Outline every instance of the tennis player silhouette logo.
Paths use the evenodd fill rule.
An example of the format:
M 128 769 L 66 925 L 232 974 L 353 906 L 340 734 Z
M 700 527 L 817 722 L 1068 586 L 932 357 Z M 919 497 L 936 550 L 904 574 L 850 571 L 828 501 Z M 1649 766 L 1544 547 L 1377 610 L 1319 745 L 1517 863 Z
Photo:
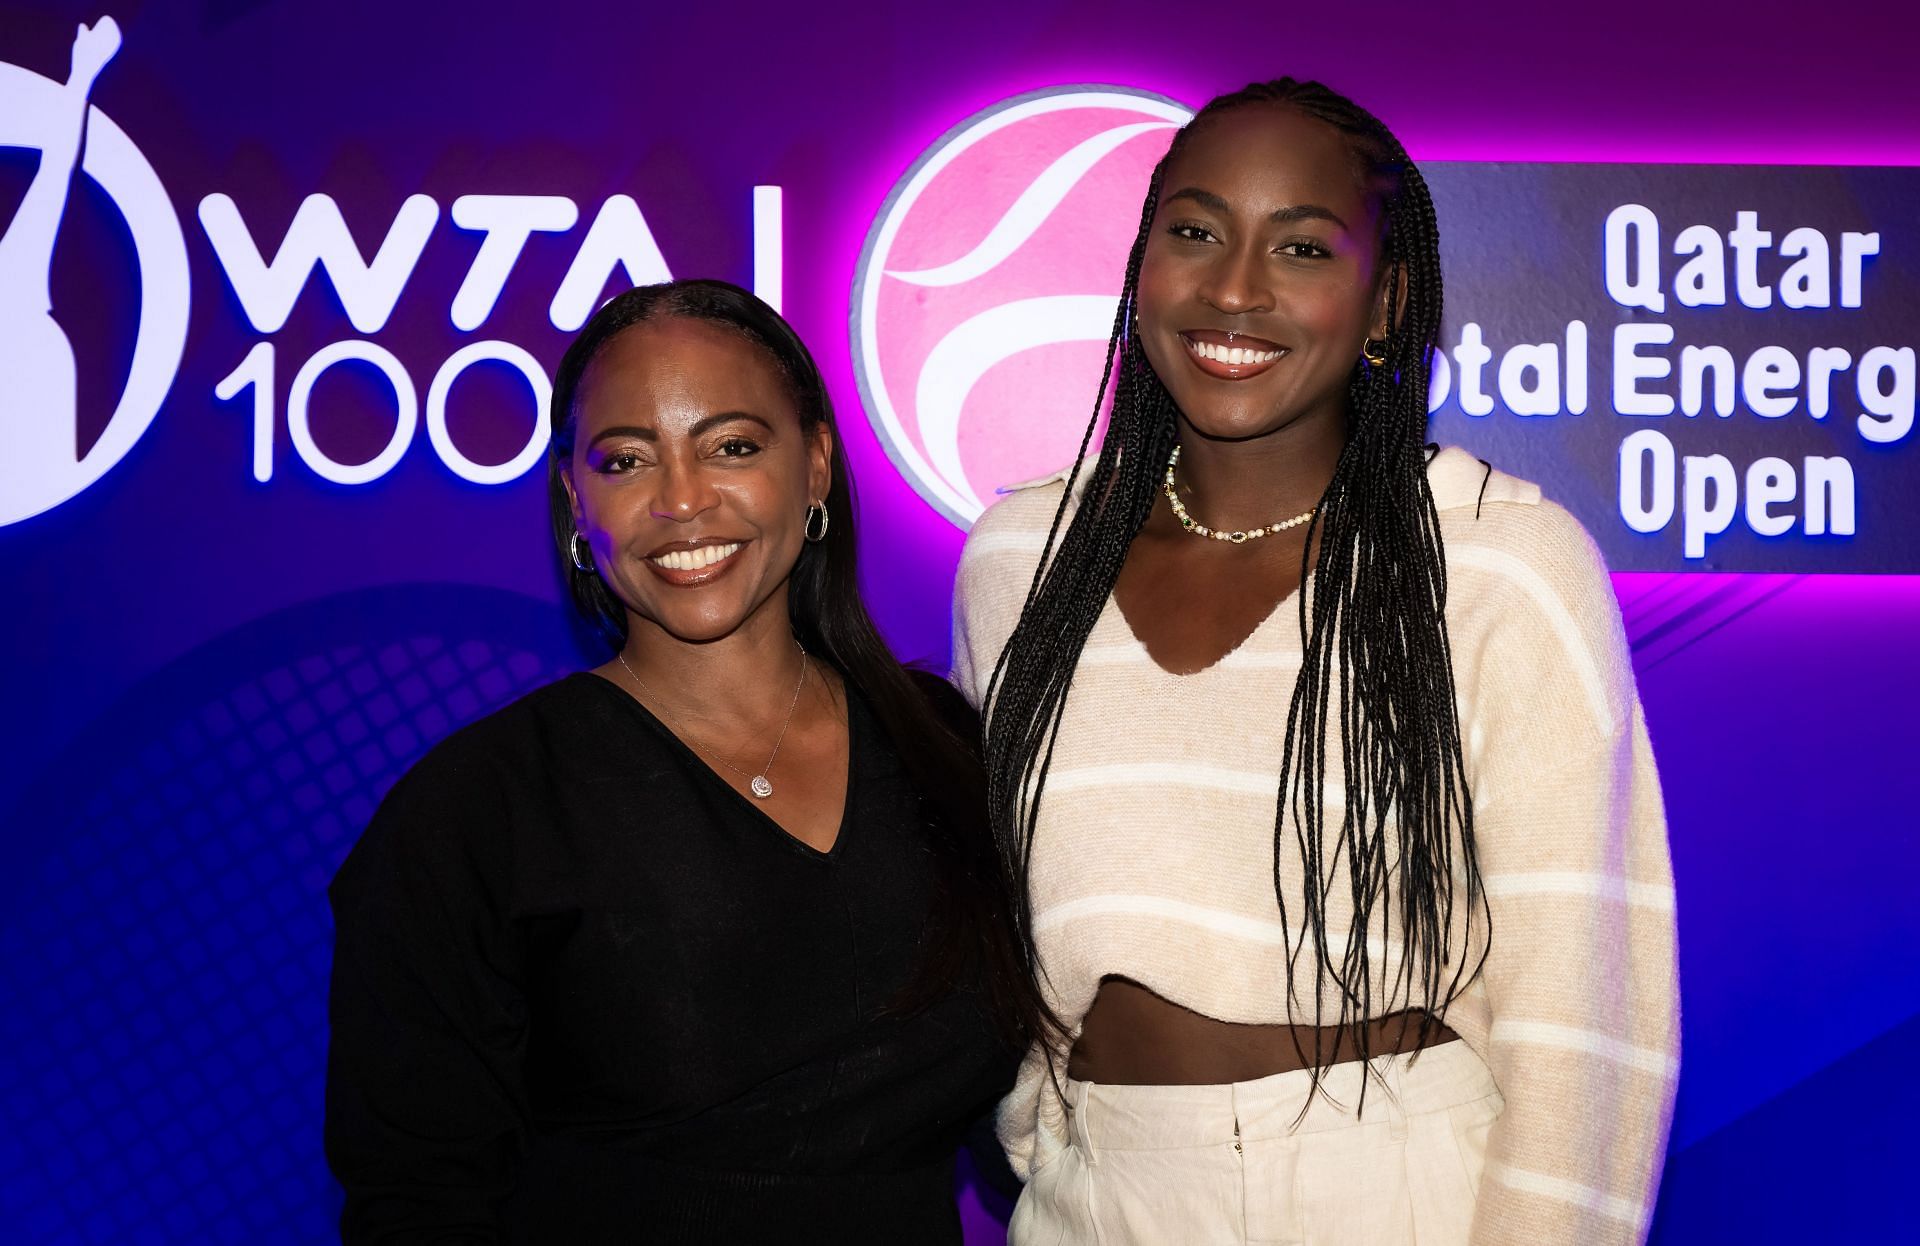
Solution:
M 78 28 L 64 84 L 0 61 L 0 146 L 37 148 L 41 156 L 29 188 L 0 239 L 0 526 L 39 514 L 75 496 L 125 456 L 157 415 L 179 364 L 186 333 L 190 284 L 184 240 L 170 200 L 150 165 L 121 129 L 89 102 L 96 80 L 121 47 L 121 32 L 111 16 Z M 79 445 L 75 356 L 69 334 L 86 325 L 93 308 L 54 306 L 51 277 L 61 226 L 77 174 L 97 182 L 125 219 L 138 258 L 139 324 L 125 388 L 104 430 L 89 447 Z
M 1164 97 L 1117 87 L 1071 85 L 1013 97 L 970 117 L 931 146 L 899 180 L 870 230 L 855 279 L 851 323 L 856 371 L 868 415 L 894 463 L 925 500 L 961 527 L 969 526 L 1002 485 L 1028 479 L 1071 461 L 1096 392 L 1128 254 L 1153 166 L 1191 113 Z

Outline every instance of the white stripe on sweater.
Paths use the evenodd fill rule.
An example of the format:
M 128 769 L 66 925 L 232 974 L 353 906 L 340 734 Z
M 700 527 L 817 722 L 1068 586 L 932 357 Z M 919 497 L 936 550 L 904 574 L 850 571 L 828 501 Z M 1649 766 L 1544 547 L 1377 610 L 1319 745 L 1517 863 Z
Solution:
M 1279 792 L 1278 763 L 1270 770 L 1241 770 L 1188 762 L 1133 762 L 1051 769 L 1046 778 L 1045 791 L 1048 796 L 1091 789 L 1104 791 L 1129 786 L 1204 788 L 1276 800 Z M 1336 783 L 1326 795 L 1330 803 L 1338 804 L 1344 796 Z
M 1600 899 L 1631 906 L 1670 912 L 1674 906 L 1674 891 L 1669 885 L 1636 883 L 1609 875 L 1577 872 L 1529 872 L 1486 876 L 1483 880 L 1487 894 L 1494 898 L 1540 895 L 1558 895 Z
M 1080 920 L 1104 916 L 1151 917 L 1192 926 L 1262 944 L 1280 947 L 1300 947 L 1308 936 L 1300 931 L 1289 932 L 1282 922 L 1251 918 L 1235 913 L 1162 897 L 1130 895 L 1093 895 L 1062 903 L 1035 914 L 1033 927 L 1035 936 Z M 1398 939 L 1386 944 L 1377 936 L 1367 938 L 1368 955 L 1377 961 L 1403 954 L 1403 944 Z
M 1571 1204 L 1600 1215 L 1638 1227 L 1644 1225 L 1646 1214 L 1643 1205 L 1635 1200 L 1615 1196 L 1577 1182 L 1488 1161 L 1484 1174 L 1510 1189 Z
M 1597 1031 L 1548 1023 L 1507 1019 L 1494 1021 L 1489 1039 L 1493 1043 L 1519 1043 L 1574 1051 L 1597 1056 L 1619 1065 L 1633 1068 L 1671 1080 L 1677 1077 L 1679 1065 L 1677 1058 L 1662 1051 L 1637 1046 Z
M 1103 916 L 1146 916 L 1178 922 L 1272 946 L 1287 946 L 1289 942 L 1287 928 L 1281 922 L 1256 919 L 1225 911 L 1160 897 L 1129 895 L 1096 895 L 1081 898 L 1054 906 L 1035 914 L 1033 930 L 1036 935 L 1088 917 Z
M 1241 795 L 1258 796 L 1272 802 L 1278 799 L 1280 778 L 1277 760 L 1271 770 L 1243 770 L 1184 761 L 1180 762 L 1128 762 L 1052 769 L 1047 776 L 1045 790 L 1049 796 L 1072 791 L 1105 791 L 1132 786 L 1155 788 L 1201 788 Z M 1344 783 L 1328 777 L 1321 788 L 1322 804 L 1326 809 L 1342 809 L 1345 804 Z

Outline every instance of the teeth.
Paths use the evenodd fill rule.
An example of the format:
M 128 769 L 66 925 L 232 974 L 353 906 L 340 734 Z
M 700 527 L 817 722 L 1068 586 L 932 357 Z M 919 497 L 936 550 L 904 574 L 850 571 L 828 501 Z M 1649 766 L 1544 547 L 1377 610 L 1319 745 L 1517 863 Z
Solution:
M 694 571 L 713 565 L 737 552 L 742 547 L 739 542 L 671 552 L 654 557 L 650 560 L 666 569 L 682 571 Z
M 1224 347 L 1187 339 L 1186 344 L 1191 351 L 1200 357 L 1232 366 L 1239 366 L 1271 362 L 1278 359 L 1283 351 L 1264 351 L 1239 347 Z

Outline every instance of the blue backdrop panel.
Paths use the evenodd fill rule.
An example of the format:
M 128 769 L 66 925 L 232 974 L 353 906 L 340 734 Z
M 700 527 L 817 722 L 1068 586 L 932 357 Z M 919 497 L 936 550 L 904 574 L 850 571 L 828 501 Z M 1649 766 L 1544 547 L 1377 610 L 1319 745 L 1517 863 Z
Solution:
M 324 888 L 388 786 L 432 744 L 456 727 L 579 665 L 545 604 L 501 592 L 442 586 L 413 586 L 343 595 L 277 614 L 209 643 L 134 690 L 36 783 L 8 824 L 35 832 L 14 845 L 3 889 L 7 921 L 0 929 L 0 1100 L 7 1116 L 0 1134 L 0 1219 L 33 1242 L 324 1240 L 337 1213 L 338 1193 L 319 1163 L 319 1116 L 326 1041 L 325 984 L 332 942 Z

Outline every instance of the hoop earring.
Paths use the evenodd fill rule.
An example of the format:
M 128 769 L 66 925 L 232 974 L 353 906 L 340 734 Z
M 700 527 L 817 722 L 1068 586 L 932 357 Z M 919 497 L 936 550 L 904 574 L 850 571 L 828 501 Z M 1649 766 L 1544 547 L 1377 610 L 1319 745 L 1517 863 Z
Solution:
M 570 558 L 576 570 L 590 574 L 596 570 L 591 559 L 590 546 L 586 551 L 583 559 L 583 537 L 576 529 L 569 539 L 568 546 Z
M 1377 367 L 1385 366 L 1387 359 L 1387 339 L 1383 338 L 1378 339 L 1368 338 L 1363 342 L 1362 352 L 1363 358 L 1371 365 Z
M 806 540 L 810 543 L 817 543 L 824 539 L 830 527 L 830 516 L 823 499 L 810 505 L 807 510 L 803 533 Z M 817 531 L 815 524 L 816 514 L 818 518 Z

